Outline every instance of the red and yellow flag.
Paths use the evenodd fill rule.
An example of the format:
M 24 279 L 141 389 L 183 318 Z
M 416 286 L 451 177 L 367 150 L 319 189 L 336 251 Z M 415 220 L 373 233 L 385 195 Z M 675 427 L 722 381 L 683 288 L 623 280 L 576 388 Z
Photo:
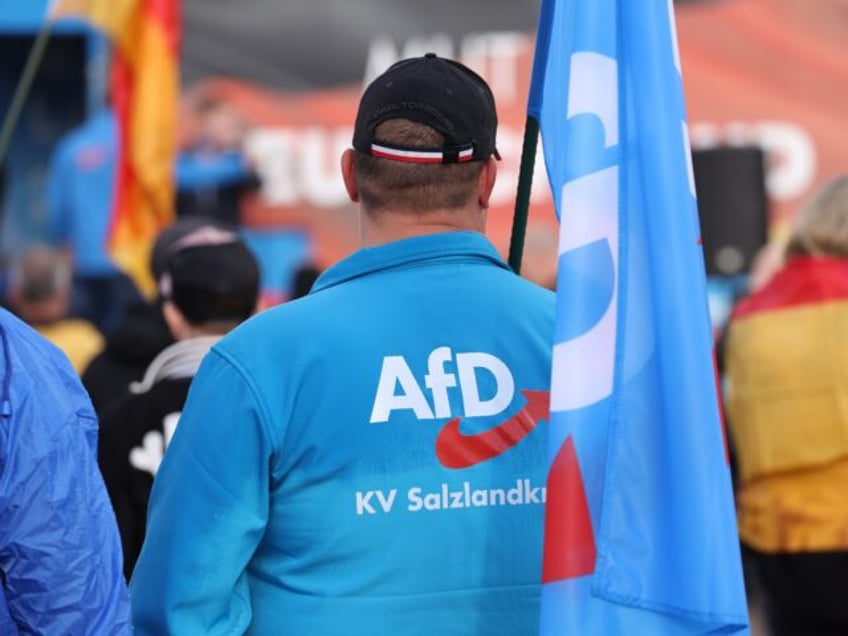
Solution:
M 737 499 L 740 536 L 746 544 L 764 552 L 832 551 L 844 549 L 848 524 L 848 501 L 844 495 L 848 486 L 848 260 L 843 258 L 795 256 L 763 288 L 739 302 L 732 317 L 726 340 L 726 389 L 727 411 L 738 464 L 739 485 Z
M 109 237 L 110 253 L 117 264 L 130 275 L 143 292 L 150 294 L 156 288 L 149 271 L 149 254 L 156 236 L 174 217 L 173 161 L 176 150 L 179 77 L 180 0 L 58 0 L 51 17 L 73 16 L 85 19 L 104 32 L 113 41 L 115 53 L 113 65 L 112 95 L 120 130 L 118 180 Z

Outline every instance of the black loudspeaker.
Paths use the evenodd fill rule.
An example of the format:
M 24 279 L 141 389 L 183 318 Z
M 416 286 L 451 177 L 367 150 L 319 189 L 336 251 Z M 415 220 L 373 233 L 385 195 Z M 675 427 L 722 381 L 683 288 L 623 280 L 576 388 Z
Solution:
M 722 147 L 713 149 L 693 151 L 693 165 L 707 274 L 711 276 L 733 276 L 748 273 L 756 252 L 767 242 L 768 218 L 768 204 L 765 181 L 765 159 L 763 150 L 758 147 Z

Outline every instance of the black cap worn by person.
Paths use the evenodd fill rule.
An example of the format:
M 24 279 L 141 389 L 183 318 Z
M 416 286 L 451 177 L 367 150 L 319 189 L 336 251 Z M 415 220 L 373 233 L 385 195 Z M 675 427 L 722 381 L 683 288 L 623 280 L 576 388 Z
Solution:
M 256 308 L 259 289 L 259 271 L 257 262 L 253 254 L 236 233 L 211 226 L 203 226 L 191 232 L 172 245 L 160 281 L 160 292 L 163 299 L 171 301 L 191 324 L 200 325 L 215 321 L 242 321 L 251 316 Z
M 497 119 L 494 98 L 488 85 L 479 75 L 460 63 L 428 53 L 422 57 L 406 59 L 394 64 L 367 87 L 361 99 L 355 123 L 353 147 L 358 151 L 372 156 L 413 163 L 450 163 L 487 160 L 492 155 L 500 159 L 495 146 Z M 403 118 L 426 125 L 443 134 L 445 141 L 441 148 L 414 148 L 386 143 L 374 136 L 377 126 L 387 120 Z
M 218 220 L 200 215 L 192 215 L 179 218 L 160 232 L 152 248 L 150 260 L 150 268 L 155 281 L 159 281 L 164 273 L 165 265 L 172 250 L 173 245 L 189 234 L 205 226 L 209 226 L 228 231 L 235 232 L 236 228 L 231 225 Z

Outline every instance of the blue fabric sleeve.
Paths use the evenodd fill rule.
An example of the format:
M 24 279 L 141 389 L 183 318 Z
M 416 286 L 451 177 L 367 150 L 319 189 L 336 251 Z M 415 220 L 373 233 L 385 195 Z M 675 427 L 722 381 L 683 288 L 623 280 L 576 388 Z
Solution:
M 251 603 L 245 568 L 261 538 L 268 520 L 271 464 L 275 454 L 265 426 L 267 419 L 248 379 L 215 348 L 207 355 L 193 383 L 177 429 L 155 479 L 149 506 L 146 538 L 130 584 L 136 634 L 242 634 L 251 622 Z
M 2 477 L 0 481 L 0 564 L 4 579 L 2 592 L 11 618 L 21 633 L 45 634 L 104 635 L 131 634 L 129 602 L 122 570 L 121 549 L 114 517 L 96 462 L 97 423 L 93 412 L 63 412 L 44 395 L 28 395 L 16 403 L 11 417 L 2 417 Z M 52 422 L 42 427 L 43 418 L 53 418 Z

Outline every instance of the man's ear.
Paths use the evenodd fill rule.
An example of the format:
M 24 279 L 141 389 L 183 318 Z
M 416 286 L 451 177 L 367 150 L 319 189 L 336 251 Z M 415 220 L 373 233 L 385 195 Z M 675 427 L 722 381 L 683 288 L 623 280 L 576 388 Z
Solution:
M 354 149 L 346 149 L 341 157 L 341 168 L 342 176 L 347 193 L 351 201 L 355 203 L 359 203 L 359 194 L 354 173 Z
M 483 211 L 488 209 L 497 174 L 497 162 L 494 157 L 490 157 L 485 163 L 478 180 L 478 203 Z
M 168 300 L 163 303 L 162 308 L 164 319 L 174 340 L 178 341 L 184 338 L 189 324 L 183 315 L 172 301 Z

